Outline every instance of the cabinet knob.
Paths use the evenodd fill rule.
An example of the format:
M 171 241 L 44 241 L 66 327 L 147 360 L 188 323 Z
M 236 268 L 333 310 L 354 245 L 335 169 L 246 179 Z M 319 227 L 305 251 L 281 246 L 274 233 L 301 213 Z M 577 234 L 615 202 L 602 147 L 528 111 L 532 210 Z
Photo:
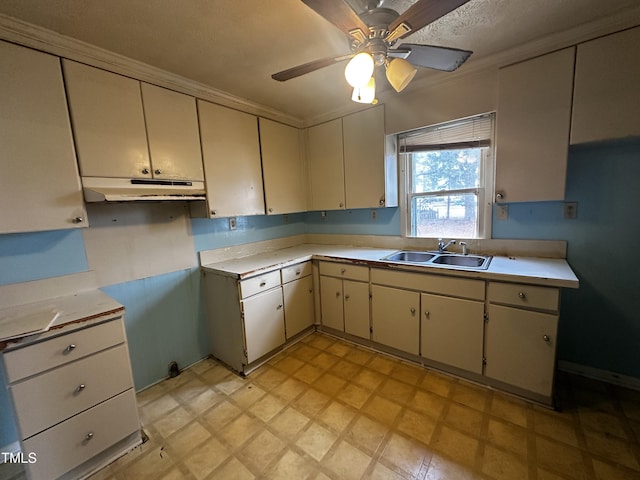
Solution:
M 158 175 L 162 174 L 162 170 L 161 169 L 157 169 L 153 172 L 157 175 Z
M 143 168 L 141 171 L 141 173 L 146 175 L 150 173 L 150 170 L 147 168 Z
M 382 197 L 381 198 L 379 201 L 379 205 L 381 206 L 385 206 L 385 199 L 386 198 Z
M 283 308 L 283 306 L 284 305 L 280 304 L 277 306 L 277 310 L 279 310 Z
M 346 269 L 345 268 L 341 268 L 340 272 L 342 273 L 340 274 L 344 274 L 346 271 Z
M 313 289 L 311 288 L 310 287 L 308 291 L 310 292 L 308 293 L 313 293 Z
M 72 218 L 72 222 L 75 224 L 78 224 L 84 222 L 84 217 L 80 216 L 79 216 Z
M 429 318 L 430 314 L 430 312 L 428 311 L 423 312 L 425 313 L 425 317 Z
M 497 193 L 496 196 L 496 200 L 499 201 L 503 200 L 504 198 L 504 194 L 502 193 Z
M 341 208 L 344 206 L 343 202 L 340 202 L 339 205 L 340 209 Z
M 340 296 L 340 292 L 338 290 L 336 293 L 336 297 L 339 297 Z
M 526 298 L 526 294 L 524 292 L 520 292 L 519 291 L 518 296 L 520 299 L 524 299 Z
M 298 269 L 296 272 L 295 270 L 295 275 L 300 275 L 301 273 L 300 269 L 299 271 Z
M 81 384 L 76 388 L 75 393 L 79 393 L 83 391 L 86 387 L 86 385 L 85 384 Z
M 91 440 L 94 436 L 94 433 L 93 432 L 89 432 L 85 437 L 86 442 L 87 441 Z
M 270 207 L 268 210 L 271 214 L 273 212 L 273 208 Z
M 546 335 L 542 335 L 544 336 L 542 337 L 545 342 L 550 342 L 551 340 L 551 339 L 548 335 L 544 334 Z
M 64 349 L 63 353 L 66 354 L 70 353 L 72 351 L 76 348 L 76 345 L 74 344 L 70 344 Z
M 217 211 L 215 210 L 211 210 L 211 214 L 214 215 L 218 214 L 217 213 Z
M 412 315 L 414 315 L 416 311 L 416 309 L 412 307 L 410 310 Z
M 264 287 L 266 285 L 266 281 L 261 281 L 259 285 L 260 287 Z
M 351 295 L 347 294 L 344 296 L 345 300 L 347 300 L 351 297 L 349 296 Z

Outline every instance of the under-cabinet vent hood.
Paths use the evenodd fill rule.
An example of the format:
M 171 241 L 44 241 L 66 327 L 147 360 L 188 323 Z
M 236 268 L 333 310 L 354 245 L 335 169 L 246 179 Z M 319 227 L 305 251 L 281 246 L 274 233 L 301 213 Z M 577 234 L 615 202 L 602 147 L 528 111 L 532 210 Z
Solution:
M 96 177 L 83 177 L 82 182 L 85 200 L 89 202 L 120 201 L 149 201 L 172 200 L 205 200 L 205 195 L 204 181 L 197 181 L 139 179 L 108 178 Z

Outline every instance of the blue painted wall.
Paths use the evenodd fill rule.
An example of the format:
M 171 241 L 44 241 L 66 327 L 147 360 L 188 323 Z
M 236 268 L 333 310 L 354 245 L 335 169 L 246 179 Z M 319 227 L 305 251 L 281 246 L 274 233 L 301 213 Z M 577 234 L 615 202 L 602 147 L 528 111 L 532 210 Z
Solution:
M 640 216 L 635 213 L 636 194 L 640 180 L 640 140 L 571 148 L 569 158 L 566 200 L 578 202 L 578 219 L 564 220 L 562 202 L 509 204 L 509 220 L 496 220 L 494 211 L 493 238 L 538 239 L 560 239 L 568 241 L 568 260 L 581 282 L 580 290 L 563 290 L 559 345 L 559 358 L 640 378 L 640 362 L 636 359 L 640 348 L 640 319 L 634 287 L 637 283 L 635 276 L 640 267 L 635 245 L 640 237 Z M 126 325 L 136 389 L 142 388 L 165 377 L 168 363 L 174 359 L 183 367 L 208 354 L 198 269 L 194 268 L 106 287 L 102 290 L 126 306 Z M 192 219 L 195 252 L 304 233 L 400 235 L 400 210 L 396 208 L 376 209 L 376 220 L 371 219 L 371 209 L 338 211 L 329 211 L 324 219 L 319 212 L 294 214 L 270 216 L 238 217 L 237 230 L 229 231 L 227 219 Z M 52 277 L 86 271 L 88 267 L 81 232 L 74 230 L 10 235 L 0 235 L 0 285 Z M 0 388 L 0 448 L 17 440 L 5 390 Z

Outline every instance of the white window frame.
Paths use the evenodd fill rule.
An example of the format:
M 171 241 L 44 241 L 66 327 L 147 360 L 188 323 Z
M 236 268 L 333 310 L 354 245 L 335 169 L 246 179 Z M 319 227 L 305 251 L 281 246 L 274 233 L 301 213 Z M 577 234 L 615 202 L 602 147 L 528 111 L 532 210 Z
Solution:
M 478 219 L 476 236 L 472 237 L 456 238 L 461 240 L 472 239 L 484 239 L 491 238 L 492 222 L 492 204 L 495 174 L 495 113 L 482 114 L 492 116 L 492 136 L 490 140 L 490 146 L 485 152 L 481 161 L 478 187 L 455 190 L 448 190 L 444 192 L 413 193 L 411 188 L 412 170 L 413 163 L 411 154 L 403 153 L 400 142 L 398 142 L 399 171 L 400 177 L 399 185 L 400 191 L 401 225 L 401 233 L 403 237 L 419 239 L 434 239 L 438 237 L 416 236 L 412 234 L 411 213 L 411 200 L 415 197 L 434 196 L 445 193 L 450 194 L 473 192 L 477 193 L 478 209 Z M 466 118 L 429 126 L 423 129 L 436 127 L 450 123 L 473 119 L 483 115 L 478 115 Z M 398 138 L 404 133 L 408 132 L 398 133 Z

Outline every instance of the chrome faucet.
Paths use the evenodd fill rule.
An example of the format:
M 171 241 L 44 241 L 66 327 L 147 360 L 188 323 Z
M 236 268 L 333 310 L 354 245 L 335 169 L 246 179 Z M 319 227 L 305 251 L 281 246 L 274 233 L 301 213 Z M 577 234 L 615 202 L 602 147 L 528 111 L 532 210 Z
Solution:
M 446 243 L 444 242 L 442 238 L 438 238 L 438 251 L 441 253 L 445 252 L 448 247 L 453 244 L 456 244 L 456 240 L 451 240 Z

